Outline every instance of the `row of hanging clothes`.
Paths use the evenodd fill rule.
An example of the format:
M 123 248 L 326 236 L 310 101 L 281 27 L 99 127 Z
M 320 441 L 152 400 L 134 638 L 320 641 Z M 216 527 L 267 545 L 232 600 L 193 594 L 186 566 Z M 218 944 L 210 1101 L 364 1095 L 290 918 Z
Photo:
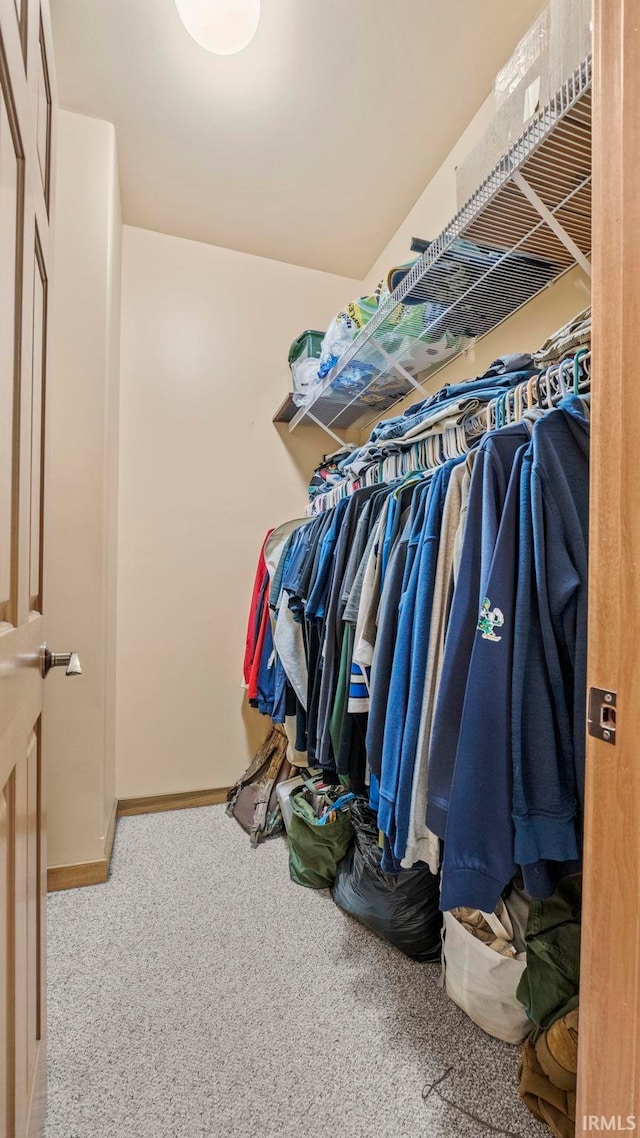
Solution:
M 384 844 L 382 868 L 395 874 L 424 863 L 441 876 L 441 910 L 468 908 L 491 913 L 518 872 L 530 897 L 551 897 L 560 880 L 580 869 L 584 788 L 589 450 L 589 365 L 587 316 L 572 339 L 558 333 L 559 359 L 553 359 L 553 344 L 544 345 L 544 368 L 531 356 L 503 357 L 478 379 L 444 388 L 401 416 L 378 424 L 366 446 L 332 458 L 332 486 L 312 499 L 310 516 L 283 525 L 268 535 L 258 563 L 247 634 L 245 677 L 250 701 L 277 723 L 295 724 L 295 759 L 369 797 Z

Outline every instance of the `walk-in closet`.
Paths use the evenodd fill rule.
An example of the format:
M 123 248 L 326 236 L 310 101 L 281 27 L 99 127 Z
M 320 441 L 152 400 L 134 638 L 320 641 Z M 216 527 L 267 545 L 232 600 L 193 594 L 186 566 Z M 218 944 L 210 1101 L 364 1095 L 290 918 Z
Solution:
M 640 0 L 402 0 L 9 0 L 0 3 L 0 1138 L 330 1138 L 573 1138 L 640 1131 L 640 764 L 638 396 L 634 379 L 640 288 Z

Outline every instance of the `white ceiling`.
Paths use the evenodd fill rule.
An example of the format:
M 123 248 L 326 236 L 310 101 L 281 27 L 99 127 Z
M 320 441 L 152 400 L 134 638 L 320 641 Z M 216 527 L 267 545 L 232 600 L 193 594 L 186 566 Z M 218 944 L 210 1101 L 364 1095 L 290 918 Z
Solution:
M 187 35 L 172 0 L 51 0 L 60 101 L 65 108 L 112 121 L 117 129 L 124 220 L 129 224 L 362 279 L 488 93 L 496 72 L 544 5 L 543 0 L 289 0 L 262 0 L 262 17 L 255 39 L 243 53 L 225 58 L 205 52 Z

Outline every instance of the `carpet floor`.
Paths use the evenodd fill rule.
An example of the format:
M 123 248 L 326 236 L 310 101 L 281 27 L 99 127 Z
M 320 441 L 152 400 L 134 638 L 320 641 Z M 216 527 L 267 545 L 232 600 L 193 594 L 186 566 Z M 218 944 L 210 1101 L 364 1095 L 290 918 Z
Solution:
M 532 1119 L 518 1100 L 515 1076 L 516 1049 L 486 1036 L 453 1005 L 439 986 L 440 966 L 414 964 L 339 911 L 328 895 L 299 888 L 288 879 L 286 842 L 279 838 L 252 852 L 245 833 L 217 807 L 120 819 L 109 881 L 106 885 L 49 896 L 49 1081 L 47 1138 L 305 1138 L 480 1138 L 494 1134 L 542 1138 L 549 1133 Z

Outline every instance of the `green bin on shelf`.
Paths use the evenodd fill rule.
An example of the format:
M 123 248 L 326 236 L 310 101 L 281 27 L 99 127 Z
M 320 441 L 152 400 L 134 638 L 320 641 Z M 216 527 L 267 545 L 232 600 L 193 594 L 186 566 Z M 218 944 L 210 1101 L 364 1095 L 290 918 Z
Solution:
M 321 347 L 324 336 L 323 332 L 311 330 L 307 330 L 297 337 L 292 343 L 289 351 L 288 360 L 290 367 L 297 362 L 310 357 L 319 358 L 321 353 Z

